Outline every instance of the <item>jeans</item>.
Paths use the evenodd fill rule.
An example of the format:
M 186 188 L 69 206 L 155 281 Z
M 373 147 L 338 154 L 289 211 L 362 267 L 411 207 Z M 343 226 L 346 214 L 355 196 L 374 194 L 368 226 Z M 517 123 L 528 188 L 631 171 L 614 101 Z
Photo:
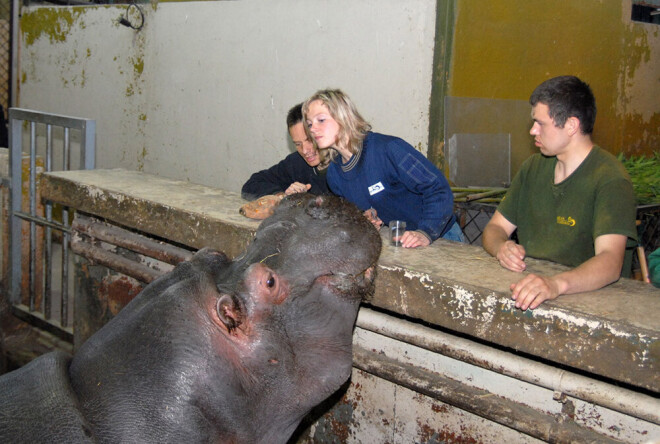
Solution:
M 457 242 L 461 242 L 465 243 L 466 241 L 462 231 L 457 221 L 452 226 L 442 237 L 444 239 Z

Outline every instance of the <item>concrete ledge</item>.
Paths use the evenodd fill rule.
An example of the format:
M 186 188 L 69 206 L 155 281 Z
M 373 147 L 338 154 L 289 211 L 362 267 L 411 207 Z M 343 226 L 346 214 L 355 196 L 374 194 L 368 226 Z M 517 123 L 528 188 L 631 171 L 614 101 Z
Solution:
M 238 210 L 244 202 L 237 194 L 181 181 L 171 180 L 134 171 L 112 169 L 108 170 L 85 170 L 47 173 L 41 176 L 41 185 L 44 198 L 143 232 L 194 248 L 211 247 L 224 251 L 228 256 L 233 257 L 243 251 L 252 238 L 260 222 L 251 220 L 239 214 Z
M 379 307 L 509 348 L 571 367 L 658 392 L 660 388 L 658 368 L 660 357 L 660 291 L 638 281 L 624 279 L 599 291 L 566 296 L 545 303 L 535 310 L 520 311 L 510 298 L 509 285 L 521 278 L 519 274 L 502 269 L 497 262 L 480 248 L 440 240 L 424 251 L 400 250 L 387 246 L 381 257 L 375 305 Z M 538 273 L 552 273 L 563 267 L 548 262 L 528 260 L 528 271 Z
M 536 310 L 523 312 L 515 308 L 508 287 L 522 275 L 502 269 L 494 259 L 478 247 L 440 240 L 424 250 L 408 250 L 392 247 L 385 243 L 379 264 L 379 274 L 373 306 L 477 338 L 484 341 L 658 393 L 660 388 L 660 290 L 640 282 L 624 279 L 600 291 L 562 297 L 544 304 Z M 95 170 L 47 173 L 42 176 L 42 195 L 46 198 L 127 227 L 195 248 L 208 246 L 222 250 L 232 257 L 240 253 L 251 239 L 259 223 L 240 216 L 238 210 L 244 202 L 237 194 L 184 182 L 165 179 L 138 172 L 121 170 Z M 563 268 L 549 262 L 529 260 L 529 272 L 551 273 Z

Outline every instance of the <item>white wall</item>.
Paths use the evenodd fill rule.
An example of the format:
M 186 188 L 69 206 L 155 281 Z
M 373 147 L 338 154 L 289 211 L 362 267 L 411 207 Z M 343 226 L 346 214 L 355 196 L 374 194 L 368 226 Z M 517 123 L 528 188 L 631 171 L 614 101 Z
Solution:
M 97 167 L 136 169 L 155 174 L 237 191 L 252 172 L 270 166 L 294 149 L 288 142 L 285 120 L 288 109 L 321 88 L 338 87 L 347 92 L 376 131 L 400 136 L 422 151 L 426 152 L 435 20 L 435 0 L 312 0 L 248 0 L 242 1 L 170 2 L 145 6 L 145 26 L 139 33 L 116 23 L 126 6 L 24 8 L 20 60 L 21 81 L 19 99 L 22 108 L 97 119 Z M 29 18 L 51 17 L 51 30 L 40 34 L 30 30 Z M 63 16 L 52 27 L 52 14 Z

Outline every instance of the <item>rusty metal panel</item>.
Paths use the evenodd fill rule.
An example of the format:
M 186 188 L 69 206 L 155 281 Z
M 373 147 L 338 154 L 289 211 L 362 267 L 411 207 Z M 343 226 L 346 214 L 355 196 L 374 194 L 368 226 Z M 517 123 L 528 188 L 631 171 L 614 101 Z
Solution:
M 648 443 L 660 438 L 660 425 L 655 424 L 503 375 L 365 331 L 358 327 L 354 340 L 354 354 L 355 366 L 350 385 L 322 416 L 306 427 L 297 439 L 298 443 L 321 443 L 325 442 L 354 443 L 374 442 L 383 443 L 435 443 L 444 442 L 489 443 L 498 442 L 525 443 L 558 442 L 566 443 L 609 442 Z
M 539 443 L 543 442 L 444 403 L 394 384 L 365 372 L 353 369 L 349 390 L 328 412 L 310 427 L 298 443 L 372 443 L 395 444 L 422 443 Z
M 72 228 L 72 239 L 71 248 L 76 253 L 75 268 L 76 291 L 74 301 L 76 309 L 74 320 L 74 350 L 87 339 L 112 318 L 149 283 L 170 270 L 178 263 L 191 257 L 191 251 L 107 223 L 81 214 L 76 214 Z
M 76 309 L 74 315 L 73 343 L 75 351 L 91 336 L 110 320 L 144 288 L 145 284 L 133 278 L 120 274 L 101 265 L 96 265 L 85 258 L 80 256 L 75 256 L 74 276 L 76 283 L 76 291 L 74 297 L 74 305 Z
M 660 399 L 644 394 L 631 391 L 619 394 L 646 406 L 647 411 L 635 411 L 637 415 L 651 418 L 647 421 L 633 416 L 631 412 L 618 412 L 590 401 L 605 396 L 587 396 L 593 389 L 608 393 L 607 385 L 603 388 L 597 388 L 588 380 L 583 382 L 585 390 L 577 391 L 584 400 L 561 392 L 561 382 L 562 372 L 556 372 L 558 380 L 553 382 L 559 389 L 554 390 L 539 385 L 541 381 L 532 383 L 503 374 L 498 370 L 471 364 L 465 360 L 453 358 L 378 334 L 357 328 L 354 338 L 354 365 L 399 386 L 403 386 L 436 399 L 541 440 L 553 442 L 612 442 L 620 440 L 627 442 L 644 442 L 650 438 L 660 439 L 660 421 L 657 416 L 660 409 Z M 485 363 L 491 351 L 486 349 L 482 358 Z M 611 391 L 620 390 L 613 385 Z M 567 378 L 571 374 L 563 372 Z M 529 371 L 536 366 L 530 365 Z

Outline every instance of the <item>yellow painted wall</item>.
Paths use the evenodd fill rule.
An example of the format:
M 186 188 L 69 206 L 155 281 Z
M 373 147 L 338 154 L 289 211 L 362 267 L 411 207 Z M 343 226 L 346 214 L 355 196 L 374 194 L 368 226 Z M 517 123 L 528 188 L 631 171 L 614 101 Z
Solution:
M 641 154 L 660 149 L 660 25 L 635 23 L 630 20 L 631 2 L 616 0 L 457 0 L 455 26 L 448 92 L 448 96 L 526 100 L 537 85 L 550 77 L 567 74 L 576 75 L 590 84 L 596 97 L 598 111 L 594 135 L 594 141 L 614 153 Z

